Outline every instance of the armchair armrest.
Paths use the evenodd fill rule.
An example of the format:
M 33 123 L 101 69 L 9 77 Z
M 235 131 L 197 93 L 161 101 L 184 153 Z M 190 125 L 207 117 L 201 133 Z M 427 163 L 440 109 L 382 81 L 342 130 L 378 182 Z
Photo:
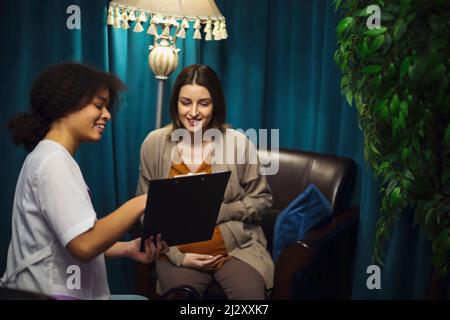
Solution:
M 277 261 L 275 268 L 274 287 L 272 293 L 272 299 L 292 299 L 292 286 L 294 283 L 294 278 L 297 271 L 312 264 L 315 252 L 321 247 L 346 231 L 350 231 L 351 227 L 356 226 L 359 218 L 359 207 L 353 207 L 345 211 L 338 214 L 328 223 L 319 226 L 308 233 L 303 241 L 299 241 L 290 245 L 282 251 Z

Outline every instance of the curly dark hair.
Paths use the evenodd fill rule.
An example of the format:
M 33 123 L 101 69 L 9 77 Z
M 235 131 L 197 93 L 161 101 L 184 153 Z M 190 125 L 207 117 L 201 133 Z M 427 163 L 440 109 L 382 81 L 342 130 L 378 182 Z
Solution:
M 99 71 L 87 65 L 75 63 L 62 63 L 48 68 L 42 73 L 38 77 L 34 82 L 30 94 L 30 102 L 31 110 L 28 112 L 20 113 L 10 120 L 7 125 L 11 131 L 14 143 L 18 145 L 22 144 L 29 152 L 43 139 L 50 129 L 52 123 L 57 120 L 71 113 L 79 110 L 91 102 L 97 91 L 103 88 L 109 89 L 110 99 L 108 109 L 111 111 L 115 108 L 118 101 L 120 91 L 125 89 L 124 83 L 116 76 L 110 73 Z

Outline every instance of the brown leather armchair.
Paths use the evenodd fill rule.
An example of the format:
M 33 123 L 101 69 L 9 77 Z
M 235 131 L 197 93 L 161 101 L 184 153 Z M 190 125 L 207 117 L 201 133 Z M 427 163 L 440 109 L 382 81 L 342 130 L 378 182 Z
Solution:
M 349 298 L 351 293 L 351 279 L 356 241 L 359 212 L 358 207 L 348 208 L 348 202 L 351 195 L 356 173 L 356 166 L 353 160 L 346 158 L 316 153 L 282 149 L 278 154 L 271 153 L 271 157 L 279 156 L 279 170 L 277 174 L 266 176 L 272 189 L 274 202 L 273 206 L 264 217 L 261 224 L 268 241 L 268 251 L 272 252 L 273 231 L 277 216 L 297 195 L 304 191 L 309 184 L 315 184 L 327 198 L 330 202 L 335 214 L 332 219 L 325 221 L 309 232 L 304 240 L 292 244 L 283 250 L 276 263 L 274 283 L 274 287 L 268 295 L 268 299 L 306 299 Z M 154 290 L 155 272 L 149 272 L 148 266 L 140 265 L 138 269 L 138 280 L 137 287 L 139 293 L 154 298 L 158 298 Z M 226 299 L 224 293 L 217 283 L 213 282 L 205 291 L 204 299 Z M 266 157 L 266 154 L 260 153 L 261 157 Z

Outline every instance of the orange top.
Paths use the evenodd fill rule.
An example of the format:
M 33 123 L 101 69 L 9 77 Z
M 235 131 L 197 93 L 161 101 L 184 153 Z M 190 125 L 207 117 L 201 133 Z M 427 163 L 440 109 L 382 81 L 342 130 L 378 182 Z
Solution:
M 179 250 L 184 253 L 191 253 L 206 254 L 214 256 L 217 255 L 221 255 L 224 257 L 217 261 L 214 270 L 215 271 L 220 268 L 223 264 L 229 257 L 228 257 L 225 245 L 220 229 L 216 226 L 214 230 L 213 236 L 211 240 L 193 243 L 188 244 L 178 245 Z M 178 164 L 173 163 L 169 174 L 169 178 L 173 178 L 174 176 L 187 174 L 191 172 L 184 162 Z M 212 168 L 210 164 L 203 162 L 194 173 L 202 173 L 211 174 Z

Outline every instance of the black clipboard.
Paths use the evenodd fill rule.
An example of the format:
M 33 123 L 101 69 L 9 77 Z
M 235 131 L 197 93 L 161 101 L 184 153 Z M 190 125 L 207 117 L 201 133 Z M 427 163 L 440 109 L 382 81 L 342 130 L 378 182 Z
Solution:
M 144 252 L 144 240 L 153 235 L 161 234 L 163 239 L 169 246 L 210 240 L 212 238 L 217 219 L 231 172 L 227 171 L 223 172 L 208 174 L 197 174 L 180 176 L 173 178 L 155 180 L 151 180 L 149 184 L 147 204 L 145 210 L 141 243 L 141 251 Z

